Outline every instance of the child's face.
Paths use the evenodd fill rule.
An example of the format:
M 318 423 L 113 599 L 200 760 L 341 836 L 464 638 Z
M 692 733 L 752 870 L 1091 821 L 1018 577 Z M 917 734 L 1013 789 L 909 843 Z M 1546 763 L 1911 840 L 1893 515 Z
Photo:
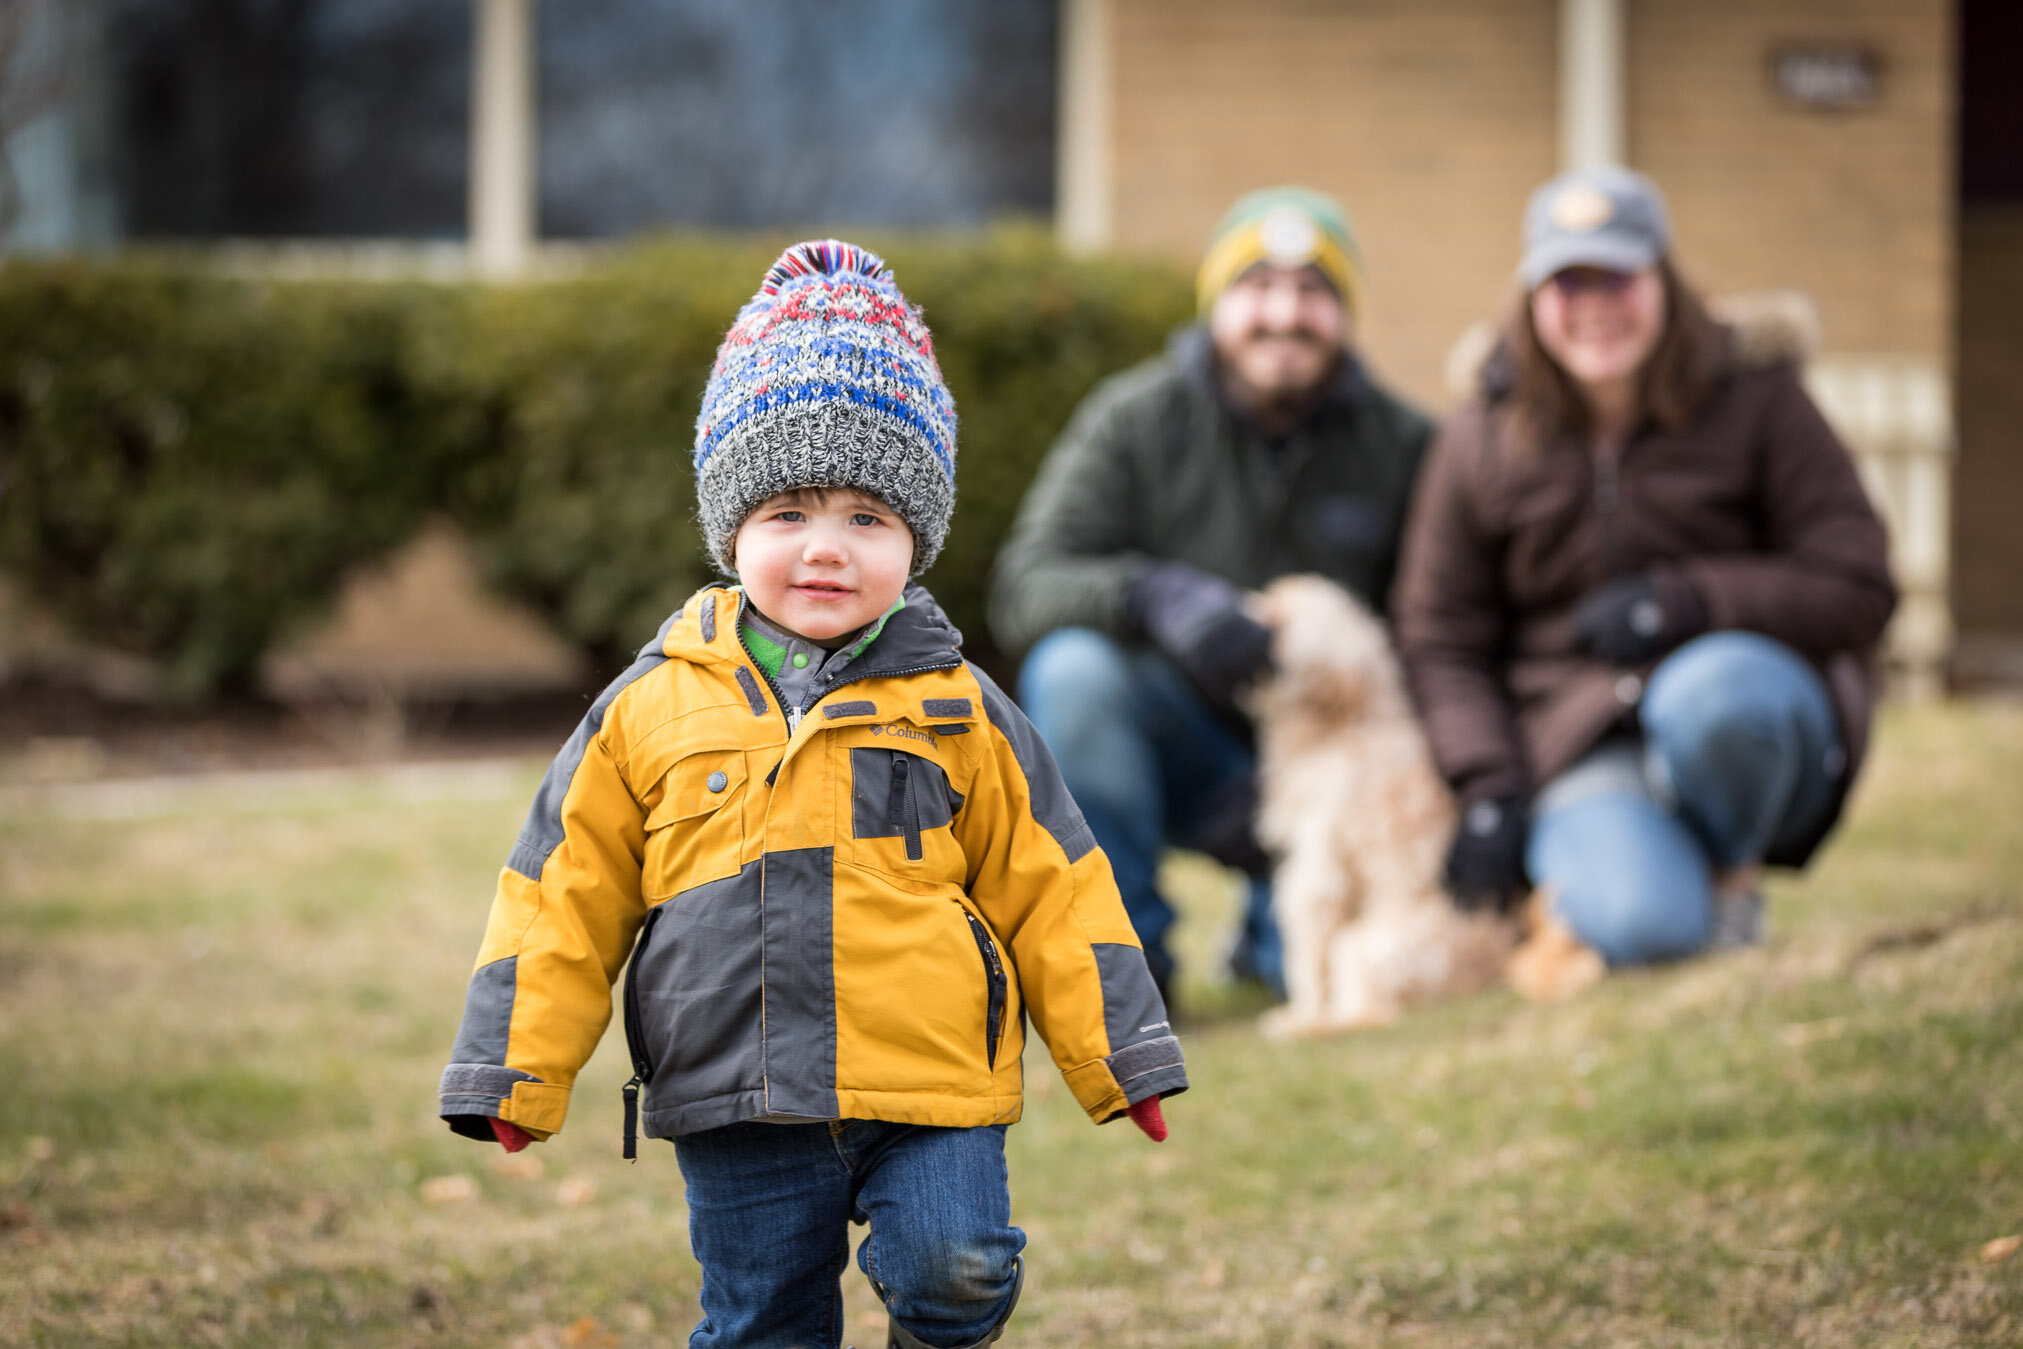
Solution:
M 733 561 L 747 596 L 767 618 L 808 641 L 829 646 L 885 614 L 905 588 L 913 557 L 913 537 L 907 524 L 882 500 L 853 489 L 800 489 L 767 498 L 747 517 L 734 538 Z

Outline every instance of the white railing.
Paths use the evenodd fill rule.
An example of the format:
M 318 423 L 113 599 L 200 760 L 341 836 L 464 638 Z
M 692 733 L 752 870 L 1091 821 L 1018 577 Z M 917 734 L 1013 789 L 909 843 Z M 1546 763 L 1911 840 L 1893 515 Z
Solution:
M 1885 638 L 1883 654 L 1891 690 L 1913 700 L 1942 694 L 1955 635 L 1949 601 L 1950 504 L 1955 438 L 1949 382 L 1941 364 L 1928 358 L 1824 354 L 1811 362 L 1805 379 L 1813 398 L 1855 455 L 1864 482 L 1890 532 L 1892 569 L 1903 597 Z

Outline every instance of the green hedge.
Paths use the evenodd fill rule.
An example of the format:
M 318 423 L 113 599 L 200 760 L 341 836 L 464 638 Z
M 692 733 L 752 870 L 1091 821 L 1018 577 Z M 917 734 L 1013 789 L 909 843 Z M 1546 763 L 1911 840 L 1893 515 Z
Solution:
M 531 603 L 606 665 L 633 649 L 708 571 L 694 526 L 689 449 L 702 385 L 722 332 L 784 240 L 652 239 L 611 253 L 575 278 L 515 286 L 263 281 L 220 277 L 201 256 L 100 263 L 10 261 L 0 272 L 0 566 L 82 633 L 158 660 L 185 695 L 248 683 L 276 635 L 322 611 L 348 568 L 395 548 L 431 513 L 448 514 L 473 536 L 498 587 Z M 981 655 L 990 655 L 983 619 L 987 569 L 1037 463 L 1075 405 L 1097 379 L 1154 351 L 1191 309 L 1186 278 L 1156 265 L 1067 261 L 1035 229 L 1006 229 L 964 239 L 871 237 L 929 320 L 960 417 L 958 511 L 949 546 L 927 580 Z

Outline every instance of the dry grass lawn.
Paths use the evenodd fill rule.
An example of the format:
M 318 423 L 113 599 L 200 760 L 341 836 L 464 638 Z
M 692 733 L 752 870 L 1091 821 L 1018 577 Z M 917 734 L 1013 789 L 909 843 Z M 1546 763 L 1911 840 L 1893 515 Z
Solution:
M 1313 1045 L 1261 1042 L 1245 1001 L 1205 979 L 1233 904 L 1220 874 L 1182 858 L 1171 872 L 1188 911 L 1194 1091 L 1168 1108 L 1174 1139 L 1155 1148 L 1126 1127 L 1091 1128 L 1036 1055 L 1026 1122 L 1011 1132 L 1015 1213 L 1031 1235 L 1029 1291 L 1006 1343 L 1049 1345 L 2011 1345 L 2023 1343 L 2023 1253 L 2004 1260 L 2002 1238 L 2023 1233 L 2023 705 L 1989 703 L 1891 711 L 1848 826 L 1812 874 L 1774 883 L 1771 943 L 1760 951 L 1619 976 L 1568 1005 L 1535 1009 L 1499 992 L 1433 1010 L 1397 1029 Z M 495 875 L 543 765 L 533 761 L 157 783 L 0 786 L 0 1073 L 17 1094 L 0 1123 L 0 1344 L 640 1346 L 681 1342 L 697 1312 L 673 1150 L 653 1144 L 634 1168 L 617 1159 L 622 1046 L 614 1032 L 584 1074 L 566 1133 L 516 1158 L 454 1138 L 434 1119 L 434 1092 Z M 856 1345 L 884 1344 L 876 1302 L 854 1272 L 845 1284 Z

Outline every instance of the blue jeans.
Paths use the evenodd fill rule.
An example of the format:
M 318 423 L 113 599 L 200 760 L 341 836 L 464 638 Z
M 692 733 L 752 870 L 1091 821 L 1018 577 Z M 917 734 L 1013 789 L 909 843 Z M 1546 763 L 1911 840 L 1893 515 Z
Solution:
M 1541 790 L 1526 852 L 1532 880 L 1550 891 L 1557 912 L 1613 965 L 1645 963 L 1689 955 L 1707 944 L 1712 917 L 1714 872 L 1752 863 L 1817 831 L 1833 808 L 1846 755 L 1828 692 L 1816 671 L 1789 648 L 1758 634 L 1725 630 L 1689 641 L 1664 660 L 1648 679 L 1640 709 L 1643 737 L 1623 736 L 1605 741 Z
M 927 1344 L 957 1346 L 981 1340 L 1011 1309 L 1025 1235 L 1011 1225 L 1003 1127 L 936 1128 L 858 1119 L 804 1124 L 749 1121 L 674 1139 L 687 1191 L 692 1249 L 702 1268 L 702 1319 L 688 1345 L 772 1349 L 839 1345 L 844 1328 L 840 1278 L 848 1265 L 850 1222 L 871 1224 L 858 1259 L 895 1321 Z
M 1171 662 L 1149 648 L 1126 645 L 1091 629 L 1067 628 L 1050 633 L 1033 648 L 1020 671 L 1019 702 L 1057 760 L 1062 777 L 1110 862 L 1125 905 L 1153 973 L 1163 986 L 1173 974 L 1174 960 L 1165 940 L 1176 914 L 1157 886 L 1157 866 L 1164 846 L 1199 847 L 1204 828 L 1218 824 L 1232 799 L 1249 790 L 1255 775 L 1255 750 L 1246 737 L 1218 715 Z M 1251 879 L 1241 933 L 1260 977 L 1273 986 L 1282 986 L 1282 961 L 1267 879 Z

